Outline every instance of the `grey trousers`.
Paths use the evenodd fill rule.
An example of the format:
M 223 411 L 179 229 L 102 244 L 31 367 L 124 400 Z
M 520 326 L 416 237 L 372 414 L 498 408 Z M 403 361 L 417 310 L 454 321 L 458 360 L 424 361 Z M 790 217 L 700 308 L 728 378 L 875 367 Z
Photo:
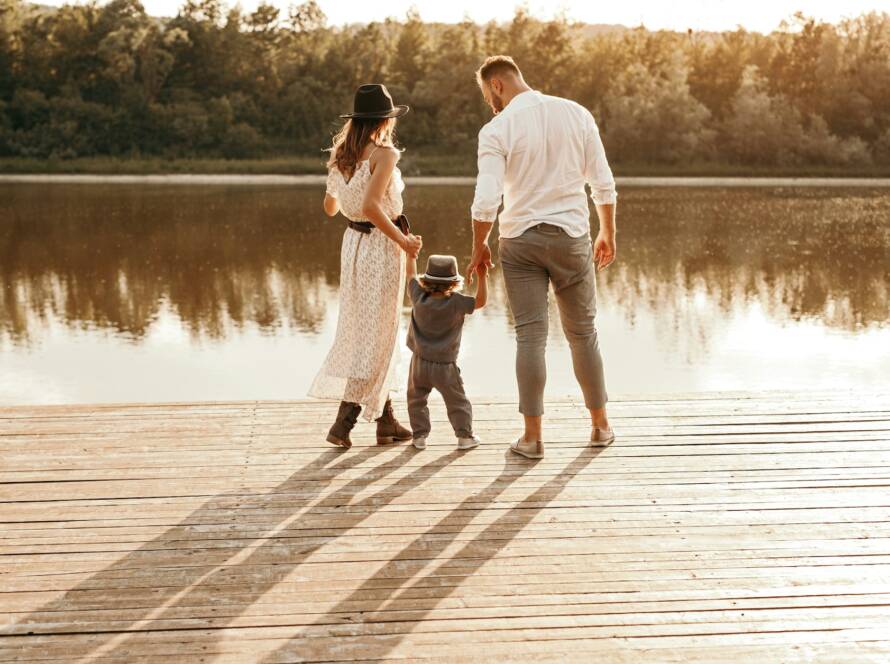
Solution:
M 571 349 L 574 372 L 583 392 L 586 406 L 590 409 L 602 408 L 607 400 L 603 366 L 595 323 L 596 308 L 595 275 L 590 234 L 574 239 L 560 228 L 549 224 L 539 224 L 515 238 L 501 238 L 500 243 L 500 258 L 509 302 L 513 315 L 517 342 L 516 371 L 519 393 L 519 410 L 523 415 L 540 416 L 544 411 L 544 390 L 546 379 L 545 351 L 549 324 L 548 308 L 549 286 L 553 285 L 563 329 Z
M 429 410 L 427 405 L 430 392 L 434 389 L 438 390 L 444 400 L 449 420 L 457 437 L 472 437 L 472 407 L 466 396 L 459 368 L 456 363 L 440 363 L 423 360 L 415 354 L 411 360 L 407 393 L 407 404 L 412 433 L 415 438 L 426 437 L 431 431 Z

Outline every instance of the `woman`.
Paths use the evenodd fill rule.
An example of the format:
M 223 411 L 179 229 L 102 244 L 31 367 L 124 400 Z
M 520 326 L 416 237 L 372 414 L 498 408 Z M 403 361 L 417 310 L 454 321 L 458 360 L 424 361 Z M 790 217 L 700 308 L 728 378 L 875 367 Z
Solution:
M 401 230 L 394 222 L 401 215 L 403 206 L 401 195 L 404 186 L 397 164 L 399 153 L 393 142 L 396 119 L 408 111 L 408 106 L 394 106 L 390 94 L 382 84 L 367 84 L 356 90 L 353 113 L 341 115 L 348 120 L 334 138 L 330 157 L 324 209 L 329 217 L 341 212 L 350 220 L 342 241 L 339 319 L 334 343 L 309 391 L 309 395 L 318 398 L 341 400 L 338 416 L 327 437 L 328 442 L 346 448 L 351 447 L 350 433 L 363 409 L 366 420 L 376 419 L 378 445 L 410 440 L 413 434 L 395 419 L 389 394 L 394 379 L 398 330 L 403 298 L 407 254 L 417 257 L 422 244 L 420 237 Z

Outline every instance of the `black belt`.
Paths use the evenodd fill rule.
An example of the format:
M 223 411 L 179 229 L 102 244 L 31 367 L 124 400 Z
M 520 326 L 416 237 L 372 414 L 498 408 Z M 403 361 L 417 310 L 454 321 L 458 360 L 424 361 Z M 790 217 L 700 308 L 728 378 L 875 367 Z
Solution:
M 350 221 L 348 223 L 348 227 L 353 230 L 363 233 L 368 234 L 375 228 L 374 224 L 370 222 L 358 221 Z M 410 233 L 410 225 L 406 216 L 402 214 L 392 221 L 402 232 L 405 236 Z

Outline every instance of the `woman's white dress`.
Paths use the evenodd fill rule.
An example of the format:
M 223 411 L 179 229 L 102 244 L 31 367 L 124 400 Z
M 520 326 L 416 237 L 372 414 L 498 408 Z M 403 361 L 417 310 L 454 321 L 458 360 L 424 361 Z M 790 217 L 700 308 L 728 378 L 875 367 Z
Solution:
M 398 245 L 374 227 L 369 234 L 346 228 L 342 241 L 338 323 L 334 343 L 309 390 L 309 396 L 324 399 L 333 399 L 362 404 L 364 417 L 369 421 L 380 417 L 394 383 L 398 359 L 397 347 L 400 316 L 403 302 L 406 262 L 405 253 Z M 327 193 L 337 198 L 341 212 L 352 221 L 366 221 L 361 212 L 363 197 L 371 175 L 368 159 L 360 162 L 348 182 L 335 166 L 330 169 L 327 180 Z M 404 186 L 400 171 L 396 166 L 382 201 L 383 210 L 394 220 L 403 210 L 402 193 Z

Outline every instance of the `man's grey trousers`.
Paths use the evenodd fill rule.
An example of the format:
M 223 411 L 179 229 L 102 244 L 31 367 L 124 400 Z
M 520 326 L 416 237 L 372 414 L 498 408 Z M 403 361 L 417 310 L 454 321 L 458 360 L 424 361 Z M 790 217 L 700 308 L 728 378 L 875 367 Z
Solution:
M 603 408 L 607 400 L 602 359 L 595 325 L 596 303 L 595 272 L 590 234 L 574 239 L 560 228 L 550 224 L 538 224 L 515 238 L 500 238 L 499 251 L 508 298 L 513 315 L 517 341 L 516 370 L 519 393 L 519 411 L 526 416 L 541 416 L 544 411 L 544 390 L 546 379 L 545 351 L 549 325 L 548 306 L 549 284 L 553 284 L 564 332 L 571 349 L 574 371 L 589 409 Z

